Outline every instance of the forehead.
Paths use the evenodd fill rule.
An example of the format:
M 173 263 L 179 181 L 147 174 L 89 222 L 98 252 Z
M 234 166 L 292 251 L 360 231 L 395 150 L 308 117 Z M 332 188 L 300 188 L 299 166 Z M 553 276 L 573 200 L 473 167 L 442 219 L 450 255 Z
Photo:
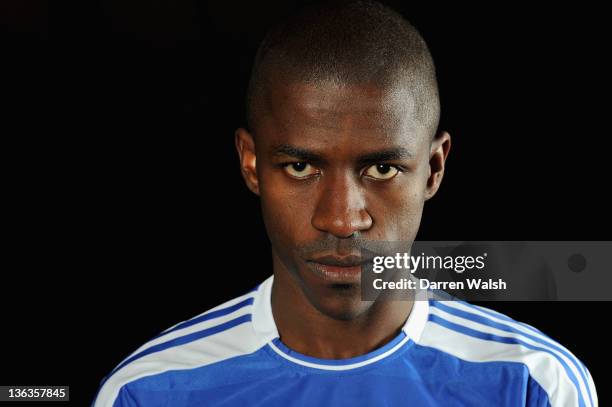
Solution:
M 414 142 L 423 130 L 416 116 L 415 102 L 409 88 L 400 86 L 382 88 L 375 85 L 339 85 L 331 82 L 317 85 L 303 83 L 277 84 L 269 87 L 265 99 L 265 111 L 262 123 L 262 131 L 276 139 L 298 138 L 303 142 L 327 142 L 346 140 L 363 143 L 397 143 L 404 144 Z

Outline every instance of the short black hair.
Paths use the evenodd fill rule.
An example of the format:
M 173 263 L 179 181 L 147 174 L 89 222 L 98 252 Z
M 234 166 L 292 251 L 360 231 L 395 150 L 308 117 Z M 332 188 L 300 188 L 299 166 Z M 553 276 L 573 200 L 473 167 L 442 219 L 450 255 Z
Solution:
M 318 85 L 330 82 L 340 84 L 374 84 L 381 87 L 407 85 L 415 101 L 417 117 L 433 135 L 437 130 L 440 112 L 438 89 L 434 63 L 430 52 L 424 40 L 416 28 L 401 15 L 383 4 L 373 1 L 338 1 L 332 3 L 313 5 L 304 8 L 270 30 L 260 45 L 256 54 L 247 91 L 246 104 L 247 125 L 253 133 L 257 118 L 261 113 L 261 101 L 264 90 L 273 82 L 282 81 L 286 83 L 298 82 Z

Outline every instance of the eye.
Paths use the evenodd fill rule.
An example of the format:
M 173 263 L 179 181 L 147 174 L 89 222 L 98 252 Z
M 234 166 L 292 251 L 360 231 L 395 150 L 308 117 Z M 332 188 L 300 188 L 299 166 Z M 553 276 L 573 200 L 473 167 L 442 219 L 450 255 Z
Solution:
M 295 178 L 306 178 L 310 176 L 318 174 L 318 170 L 310 164 L 303 162 L 293 162 L 295 163 L 290 163 L 284 166 L 285 171 L 291 176 Z
M 378 164 L 370 166 L 366 169 L 365 174 L 367 176 L 373 178 L 377 180 L 387 180 L 392 178 L 396 176 L 400 172 L 398 168 L 390 164 Z

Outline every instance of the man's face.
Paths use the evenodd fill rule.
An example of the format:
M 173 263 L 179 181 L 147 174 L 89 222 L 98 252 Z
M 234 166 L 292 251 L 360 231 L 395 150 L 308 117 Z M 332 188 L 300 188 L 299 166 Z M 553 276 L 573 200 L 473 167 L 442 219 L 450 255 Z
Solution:
M 443 135 L 446 145 L 436 138 L 432 145 L 428 127 L 416 118 L 413 98 L 404 88 L 384 89 L 374 86 L 316 86 L 296 83 L 272 86 L 265 98 L 254 137 L 244 130 L 237 131 L 237 142 L 244 176 L 250 189 L 260 195 L 264 220 L 272 245 L 276 273 L 288 273 L 313 306 L 326 315 L 339 319 L 351 319 L 363 313 L 372 303 L 361 301 L 360 272 L 364 259 L 360 251 L 371 241 L 413 241 L 419 228 L 424 201 L 434 194 L 442 177 L 438 165 L 430 166 L 431 157 L 436 161 L 436 153 L 443 155 L 441 169 L 449 144 L 447 134 Z

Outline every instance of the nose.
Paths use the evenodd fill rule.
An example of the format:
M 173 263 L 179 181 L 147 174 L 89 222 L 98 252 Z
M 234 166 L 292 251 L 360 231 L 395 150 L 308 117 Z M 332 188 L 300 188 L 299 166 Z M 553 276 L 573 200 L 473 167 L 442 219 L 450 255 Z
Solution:
M 342 175 L 332 176 L 321 183 L 323 187 L 319 194 L 318 201 L 311 222 L 312 226 L 320 231 L 329 233 L 339 238 L 349 238 L 357 232 L 361 232 L 371 228 L 374 221 L 366 209 L 364 192 L 352 175 Z

